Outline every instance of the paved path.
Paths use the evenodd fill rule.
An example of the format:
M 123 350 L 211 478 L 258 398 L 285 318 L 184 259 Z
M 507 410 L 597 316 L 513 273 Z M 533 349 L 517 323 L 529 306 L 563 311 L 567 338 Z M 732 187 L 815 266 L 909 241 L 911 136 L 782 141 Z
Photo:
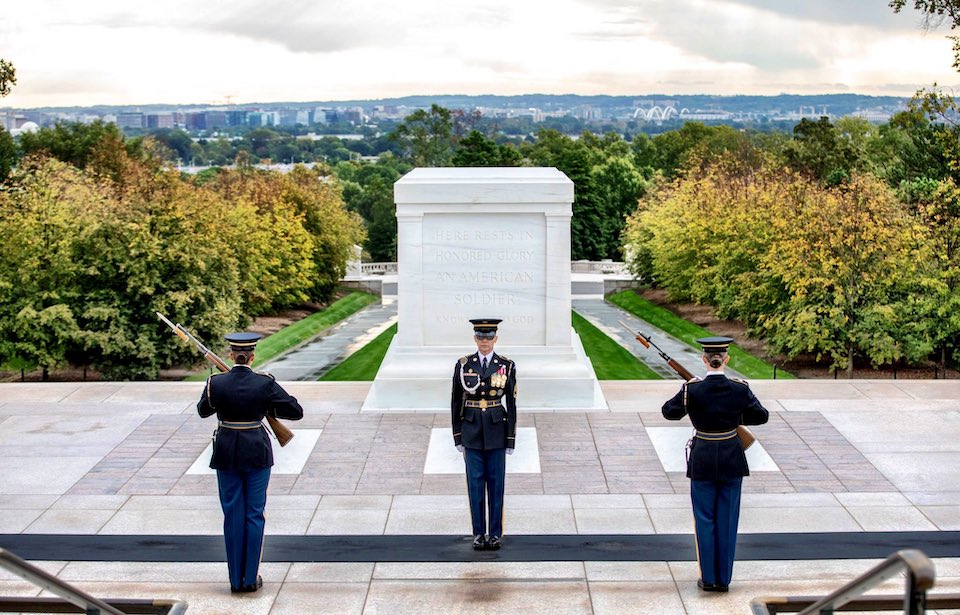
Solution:
M 703 377 L 706 371 L 699 350 L 692 347 L 626 311 L 606 301 L 594 300 L 575 300 L 572 305 L 574 310 L 637 357 L 665 379 L 680 379 L 675 371 L 663 360 L 655 349 L 646 349 L 621 325 L 620 321 L 627 323 L 633 331 L 649 336 L 660 349 L 695 375 Z M 728 376 L 743 377 L 737 372 L 729 368 L 725 370 Z
M 321 336 L 296 348 L 274 360 L 260 365 L 257 369 L 271 373 L 280 381 L 301 380 L 315 380 L 326 371 L 368 343 L 397 320 L 397 308 L 395 303 L 390 305 L 373 304 L 366 307 L 324 332 Z
M 755 430 L 772 464 L 756 466 L 745 484 L 739 557 L 729 595 L 702 594 L 696 590 L 697 566 L 690 556 L 693 540 L 687 481 L 674 462 L 690 427 L 663 420 L 659 405 L 676 390 L 676 382 L 610 381 L 601 383 L 610 410 L 522 413 L 520 427 L 536 434 L 531 449 L 537 468 L 507 474 L 506 547 L 498 553 L 473 553 L 464 540 L 469 516 L 461 469 L 426 462 L 450 452 L 446 412 L 360 413 L 370 383 L 289 382 L 286 387 L 303 402 L 307 416 L 295 427 L 300 450 L 279 449 L 278 458 L 300 455 L 298 462 L 276 468 L 270 486 L 264 590 L 254 595 L 230 595 L 223 561 L 213 561 L 222 520 L 213 475 L 196 470 L 213 426 L 194 412 L 202 383 L 0 383 L 0 545 L 55 549 L 45 556 L 34 550 L 37 564 L 98 597 L 181 598 L 191 603 L 187 614 L 228 614 L 531 613 L 692 615 L 745 614 L 755 596 L 824 594 L 874 565 L 895 542 L 938 545 L 936 592 L 960 592 L 960 410 L 960 381 L 779 381 L 754 381 L 753 388 L 772 414 L 770 423 Z M 827 559 L 770 558 L 780 542 L 813 550 L 822 541 Z M 39 589 L 0 572 L 0 595 L 38 595 Z M 391 561 L 416 555 L 418 541 L 437 554 L 428 561 Z M 103 550 L 80 558 L 68 546 L 92 542 Z M 531 554 L 532 544 L 545 552 L 567 545 L 553 562 Z M 581 561 L 568 556 L 578 540 L 585 545 Z M 883 586 L 891 594 L 902 590 L 901 578 Z

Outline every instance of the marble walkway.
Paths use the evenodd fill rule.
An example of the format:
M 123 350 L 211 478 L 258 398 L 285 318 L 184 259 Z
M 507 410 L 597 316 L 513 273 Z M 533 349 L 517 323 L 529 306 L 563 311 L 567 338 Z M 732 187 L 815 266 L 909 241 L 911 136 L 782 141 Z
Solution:
M 682 470 L 682 445 L 690 430 L 660 417 L 659 405 L 677 389 L 677 381 L 602 382 L 610 410 L 521 413 L 522 440 L 508 470 L 505 550 L 475 555 L 461 539 L 469 530 L 461 462 L 449 441 L 449 416 L 436 412 L 368 413 L 361 410 L 369 383 L 286 382 L 285 386 L 302 401 L 307 413 L 291 446 L 281 450 L 270 488 L 264 590 L 236 597 L 228 592 L 225 563 L 191 549 L 218 543 L 221 519 L 214 480 L 203 459 L 213 424 L 198 417 L 194 408 L 202 383 L 0 383 L 0 546 L 62 541 L 63 556 L 48 554 L 31 561 L 99 598 L 176 598 L 189 602 L 188 614 L 376 613 L 552 613 L 746 614 L 754 597 L 825 594 L 877 563 L 884 555 L 843 554 L 843 545 L 823 544 L 829 559 L 778 559 L 748 547 L 769 538 L 812 544 L 826 536 L 855 535 L 863 545 L 887 536 L 940 537 L 947 556 L 934 557 L 938 580 L 933 593 L 960 592 L 960 451 L 960 381 L 855 380 L 851 381 L 777 380 L 751 383 L 771 413 L 770 424 L 755 429 L 761 444 L 751 450 L 753 473 L 746 481 L 741 525 L 742 553 L 759 555 L 738 558 L 730 594 L 698 593 L 688 489 Z M 527 543 L 614 536 L 632 543 L 677 544 L 675 555 L 555 561 L 526 556 Z M 69 539 L 106 543 L 139 538 L 147 555 L 152 544 L 179 537 L 186 546 L 151 562 L 76 556 Z M 447 539 L 454 545 L 433 561 L 393 561 L 390 544 L 416 548 L 425 534 L 424 545 Z M 337 536 L 382 546 L 381 555 L 356 562 L 324 552 Z M 38 588 L 0 571 L 0 595 L 39 595 Z M 284 561 L 269 546 L 298 548 L 297 557 Z M 883 586 L 886 593 L 901 591 L 902 579 Z

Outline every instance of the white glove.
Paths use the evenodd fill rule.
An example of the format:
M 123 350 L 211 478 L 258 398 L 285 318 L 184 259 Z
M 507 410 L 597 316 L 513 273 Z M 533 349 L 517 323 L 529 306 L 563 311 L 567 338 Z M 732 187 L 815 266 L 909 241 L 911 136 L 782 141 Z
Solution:
M 512 455 L 514 453 L 514 449 L 512 448 L 507 448 L 506 450 L 506 454 L 508 455 Z
M 459 444 L 455 446 L 460 453 L 464 453 L 465 451 L 464 446 L 461 444 Z

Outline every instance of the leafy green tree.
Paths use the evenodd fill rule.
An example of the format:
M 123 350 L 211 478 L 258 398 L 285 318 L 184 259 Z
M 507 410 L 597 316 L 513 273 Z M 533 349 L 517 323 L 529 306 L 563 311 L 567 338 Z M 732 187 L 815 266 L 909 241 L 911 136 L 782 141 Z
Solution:
M 280 135 L 274 131 L 266 128 L 259 128 L 248 132 L 244 139 L 249 148 L 249 151 L 258 159 L 270 159 L 272 154 L 271 145 L 280 138 Z
M 826 116 L 816 121 L 804 118 L 793 128 L 794 140 L 786 147 L 785 156 L 792 169 L 806 173 L 831 185 L 835 185 L 849 178 L 852 172 L 860 166 L 860 158 L 854 145 Z
M 768 161 L 758 168 L 744 161 L 728 160 L 693 168 L 671 184 L 649 195 L 629 222 L 624 236 L 634 269 L 653 272 L 656 281 L 675 298 L 714 305 L 720 315 L 742 319 L 777 350 L 791 356 L 807 352 L 830 361 L 834 367 L 851 369 L 856 358 L 865 357 L 874 365 L 920 360 L 932 350 L 937 324 L 930 316 L 933 302 L 923 299 L 944 286 L 934 265 L 928 234 L 882 181 L 870 175 L 855 174 L 845 183 L 831 188 Z
M 552 129 L 539 132 L 536 143 L 523 145 L 522 152 L 533 166 L 555 167 L 564 173 L 575 183 L 575 193 L 571 226 L 571 255 L 574 260 L 586 259 L 595 260 L 620 258 L 620 236 L 627 214 L 636 209 L 637 201 L 647 188 L 648 182 L 637 168 L 629 145 L 618 134 L 599 137 L 585 132 L 577 141 Z
M 348 210 L 356 212 L 362 217 L 367 229 L 367 237 L 364 247 L 372 260 L 376 262 L 387 262 L 396 260 L 396 250 L 397 226 L 393 190 L 393 185 L 400 177 L 411 169 L 410 164 L 388 153 L 380 156 L 376 163 L 356 162 L 340 162 L 333 171 L 343 186 L 343 197 Z
M 7 96 L 11 90 L 11 86 L 16 84 L 16 74 L 14 66 L 9 62 L 1 58 L 0 59 L 0 97 Z
M 522 156 L 516 149 L 508 145 L 497 144 L 494 140 L 487 137 L 478 130 L 472 130 L 469 134 L 458 142 L 452 161 L 452 165 L 460 167 L 501 167 L 518 166 L 522 161 Z
M 77 275 L 78 267 L 73 258 L 73 241 L 88 216 L 78 204 L 100 198 L 94 187 L 62 164 L 43 167 L 40 162 L 27 159 L 24 166 L 29 170 L 12 178 L 12 188 L 0 197 L 0 242 L 5 247 L 0 252 L 0 363 L 26 368 L 41 367 L 46 377 L 48 370 L 66 364 L 68 351 L 80 334 L 73 307 L 76 302 L 76 292 L 67 282 Z M 37 174 L 30 173 L 36 164 Z
M 115 179 L 120 179 L 122 160 L 127 155 L 138 157 L 142 154 L 141 140 L 126 141 L 116 125 L 98 120 L 88 125 L 78 122 L 58 122 L 52 127 L 45 127 L 35 132 L 22 134 L 19 138 L 20 147 L 25 155 L 44 152 L 79 169 L 90 167 Z
M 453 158 L 455 145 L 454 124 L 451 111 L 434 103 L 428 111 L 420 109 L 405 118 L 391 134 L 391 138 L 401 146 L 404 158 L 408 159 L 415 167 L 430 167 L 449 166 Z
M 16 145 L 12 136 L 4 128 L 0 127 L 0 185 L 6 180 L 10 173 L 17 163 L 18 159 L 18 153 Z
M 182 161 L 183 164 L 190 164 L 192 159 L 203 155 L 203 148 L 197 144 L 193 142 L 189 134 L 182 130 L 178 129 L 160 129 L 151 133 L 151 137 L 168 148 L 172 155 L 164 159 L 173 162 Z
M 923 269 L 929 261 L 927 248 L 906 210 L 880 181 L 868 175 L 856 175 L 846 184 L 827 191 L 812 190 L 800 201 L 774 220 L 777 239 L 764 264 L 782 281 L 790 294 L 790 299 L 778 313 L 768 315 L 761 324 L 775 346 L 793 355 L 799 352 L 815 352 L 830 359 L 835 367 L 852 370 L 856 356 L 866 356 L 874 366 L 904 359 L 915 361 L 927 355 L 932 348 L 927 332 L 913 329 L 915 324 L 909 313 L 907 299 L 919 280 L 926 280 L 930 274 Z
M 286 198 L 294 205 L 296 212 L 303 218 L 303 228 L 315 239 L 312 257 L 311 286 L 309 292 L 312 299 L 325 302 L 330 299 L 346 272 L 346 261 L 352 256 L 353 246 L 364 242 L 365 234 L 361 218 L 344 207 L 340 185 L 326 168 L 316 167 L 309 169 L 299 165 L 285 177 L 288 183 Z
M 939 351 L 939 361 L 942 368 L 946 368 L 948 356 L 955 361 L 960 360 L 960 189 L 951 176 L 943 180 L 924 178 L 901 184 L 901 199 L 909 204 L 915 216 L 928 234 L 931 246 L 931 261 L 935 268 L 936 282 L 928 285 L 927 292 L 914 294 L 920 315 L 929 320 L 932 342 Z

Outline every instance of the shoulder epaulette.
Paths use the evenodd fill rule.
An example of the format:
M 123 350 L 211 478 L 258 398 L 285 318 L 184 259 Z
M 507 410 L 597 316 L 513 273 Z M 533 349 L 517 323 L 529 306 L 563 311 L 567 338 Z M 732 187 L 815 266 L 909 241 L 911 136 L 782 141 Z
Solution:
M 465 365 L 467 363 L 469 355 L 468 355 L 460 358 L 458 361 L 461 366 Z
M 512 363 L 513 361 L 507 357 L 503 355 L 498 355 L 500 354 L 496 355 L 502 360 L 505 362 L 509 362 Z
M 703 382 L 701 378 L 697 376 L 694 376 L 686 382 L 687 385 L 699 382 Z
M 749 387 L 749 383 L 745 380 L 740 378 L 729 378 L 730 381 Z
M 259 375 L 268 377 L 272 379 L 272 380 L 276 380 L 275 376 L 273 374 L 266 372 L 254 372 Z

